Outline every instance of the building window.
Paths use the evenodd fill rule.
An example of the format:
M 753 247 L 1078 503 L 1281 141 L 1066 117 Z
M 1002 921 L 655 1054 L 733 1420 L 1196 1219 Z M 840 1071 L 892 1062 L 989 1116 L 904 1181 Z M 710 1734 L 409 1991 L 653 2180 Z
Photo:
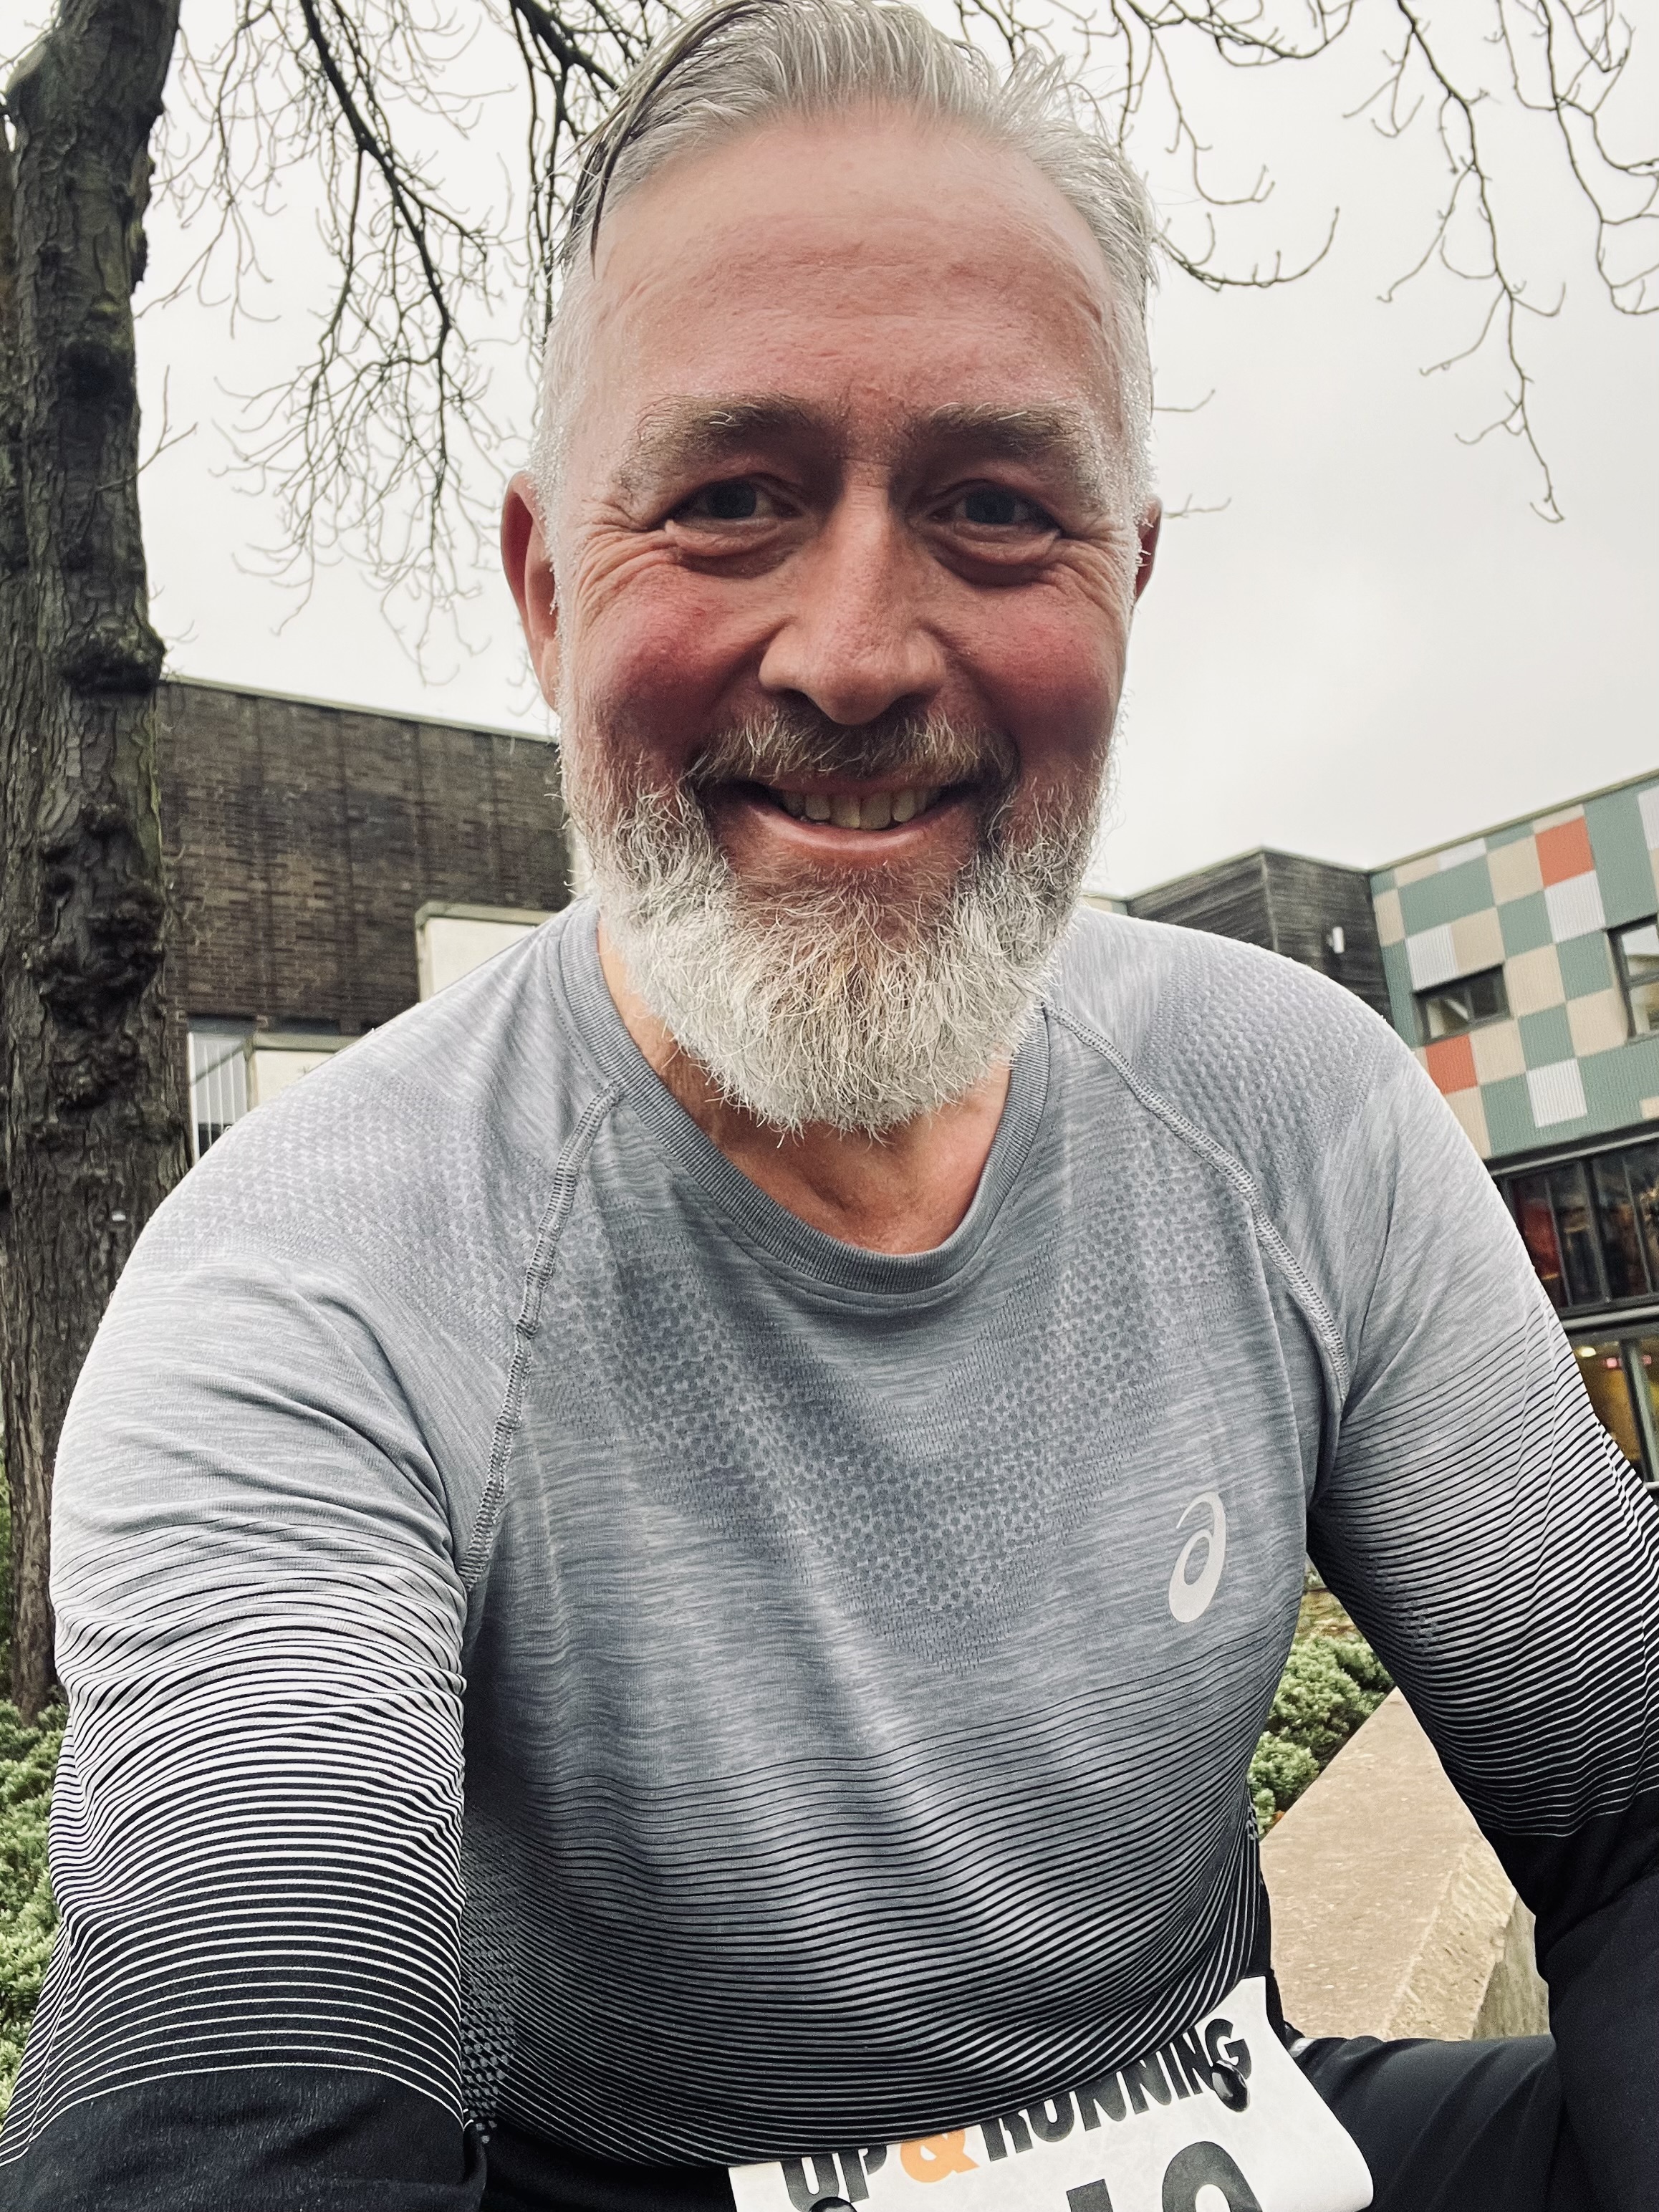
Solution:
M 1420 1042 L 1425 1044 L 1465 1033 L 1484 1024 L 1506 1018 L 1509 1009 L 1503 968 L 1496 968 L 1443 983 L 1417 994 Z
M 1633 1035 L 1659 1033 L 1659 921 L 1650 920 L 1611 933 L 1616 962 L 1623 986 Z
M 1558 1310 L 1582 1309 L 1650 1296 L 1659 1288 L 1659 1143 L 1649 1142 L 1498 1178 L 1537 1273 Z
M 1573 1349 L 1593 1408 L 1635 1472 L 1652 1488 L 1659 1478 L 1659 1337 L 1646 1335 L 1605 1340 L 1575 1341 Z
M 262 1031 L 251 1039 L 249 1048 L 249 1106 L 263 1105 L 304 1076 L 326 1063 L 352 1040 L 305 1032 Z
M 189 1030 L 192 1158 L 198 1158 L 235 1122 L 329 1060 L 353 1040 L 325 1032 L 259 1030 L 252 1023 L 203 1019 L 193 1021 Z
M 510 908 L 429 901 L 416 911 L 416 929 L 419 997 L 424 1001 L 526 936 L 549 918 L 547 910 Z
M 192 1159 L 199 1159 L 205 1151 L 250 1109 L 248 1043 L 253 1026 L 247 1023 L 204 1021 L 191 1024 L 188 1034 Z

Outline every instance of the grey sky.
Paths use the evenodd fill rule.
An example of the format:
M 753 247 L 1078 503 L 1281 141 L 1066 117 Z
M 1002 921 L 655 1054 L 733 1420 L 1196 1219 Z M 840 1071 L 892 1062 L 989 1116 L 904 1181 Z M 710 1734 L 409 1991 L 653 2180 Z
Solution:
M 1474 292 L 1435 272 L 1385 307 L 1376 296 L 1419 252 L 1443 177 L 1426 131 L 1391 147 L 1363 119 L 1341 119 L 1370 87 L 1388 15 L 1332 67 L 1261 84 L 1205 81 L 1201 123 L 1232 189 L 1268 162 L 1276 187 L 1268 206 L 1234 220 L 1234 264 L 1282 244 L 1291 257 L 1319 241 L 1329 209 L 1341 207 L 1335 249 L 1304 283 L 1269 294 L 1209 295 L 1177 274 L 1166 279 L 1155 326 L 1160 398 L 1202 409 L 1158 418 L 1158 475 L 1170 503 L 1225 507 L 1172 523 L 1133 641 L 1127 714 L 1097 878 L 1129 890 L 1260 842 L 1372 865 L 1659 763 L 1659 321 L 1615 316 L 1595 286 L 1589 226 L 1547 153 L 1521 155 L 1504 199 L 1534 296 L 1547 303 L 1566 283 L 1562 314 L 1528 330 L 1540 423 L 1567 520 L 1552 527 L 1529 512 L 1536 476 L 1511 440 L 1458 444 L 1496 412 L 1499 364 L 1485 359 L 1443 376 L 1419 373 L 1470 335 L 1481 309 Z M 274 320 L 228 339 L 223 315 L 186 300 L 145 315 L 139 339 L 149 445 L 166 410 L 173 434 L 198 426 L 152 463 L 143 481 L 155 612 L 177 672 L 392 708 L 544 729 L 498 573 L 486 556 L 465 623 L 470 653 L 437 652 L 424 678 L 382 618 L 374 592 L 349 566 L 329 568 L 303 610 L 248 566 L 248 550 L 275 532 L 270 511 L 224 474 L 226 392 L 253 389 L 301 344 L 309 223 L 297 200 L 284 238 L 267 242 Z M 165 281 L 182 247 L 165 212 L 153 222 L 152 271 Z M 1646 87 L 1659 84 L 1659 3 L 1645 0 Z M 1146 153 L 1163 205 L 1186 222 L 1178 179 Z M 500 405 L 519 405 L 517 380 L 503 377 Z

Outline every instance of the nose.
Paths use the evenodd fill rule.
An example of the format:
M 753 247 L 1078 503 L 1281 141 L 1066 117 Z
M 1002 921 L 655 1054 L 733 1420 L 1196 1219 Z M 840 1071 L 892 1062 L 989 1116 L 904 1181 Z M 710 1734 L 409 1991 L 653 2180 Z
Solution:
M 803 696 L 834 722 L 860 726 L 896 709 L 924 713 L 943 684 L 945 672 L 943 649 L 924 620 L 925 564 L 884 494 L 874 489 L 842 498 L 809 549 L 790 564 L 794 600 L 768 644 L 757 673 L 768 691 Z

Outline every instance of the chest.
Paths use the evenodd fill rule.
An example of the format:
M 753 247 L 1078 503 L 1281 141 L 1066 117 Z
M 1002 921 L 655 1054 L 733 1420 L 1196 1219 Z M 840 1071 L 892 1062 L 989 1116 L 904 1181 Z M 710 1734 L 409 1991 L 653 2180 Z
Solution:
M 515 1680 L 555 1688 L 568 1745 L 572 1722 L 665 1775 L 809 1736 L 865 1757 L 884 1734 L 1026 1711 L 1062 1688 L 1138 1696 L 1152 1681 L 1200 1710 L 1267 1687 L 1301 1583 L 1304 1437 L 1312 1429 L 1246 1208 L 1178 1159 L 1162 1172 L 1064 1177 L 1030 1233 L 1003 1237 L 977 1271 L 927 1296 L 884 1298 L 804 1284 L 737 1243 L 695 1236 L 673 1210 L 593 1208 L 572 1218 L 529 1372 L 488 1598 L 491 1662 Z

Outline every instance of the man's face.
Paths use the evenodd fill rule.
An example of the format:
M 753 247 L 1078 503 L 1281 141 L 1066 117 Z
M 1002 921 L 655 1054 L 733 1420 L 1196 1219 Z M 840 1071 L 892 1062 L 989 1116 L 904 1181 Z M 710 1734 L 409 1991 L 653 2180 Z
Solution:
M 696 805 L 733 884 L 754 909 L 769 898 L 908 922 L 949 902 L 993 830 L 1007 853 L 1092 815 L 1120 695 L 1132 601 L 1150 566 L 1156 520 L 1127 513 L 1103 259 L 1082 220 L 1030 163 L 1009 152 L 881 114 L 775 126 L 667 169 L 606 217 L 558 510 L 544 538 L 509 507 L 508 560 L 541 682 L 562 712 L 568 786 L 596 830 L 649 793 Z

